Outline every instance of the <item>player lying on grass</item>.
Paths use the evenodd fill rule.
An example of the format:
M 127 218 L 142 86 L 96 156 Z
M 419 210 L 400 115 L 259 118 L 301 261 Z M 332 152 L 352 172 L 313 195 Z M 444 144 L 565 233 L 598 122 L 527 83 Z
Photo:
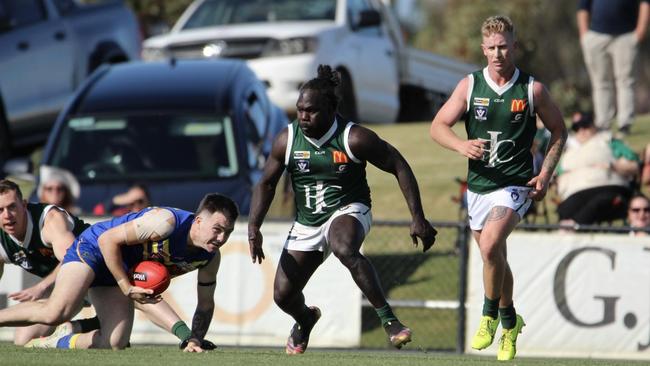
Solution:
M 10 180 L 0 180 L 0 276 L 5 263 L 15 264 L 33 274 L 42 278 L 36 285 L 8 295 L 10 299 L 20 302 L 42 300 L 49 296 L 59 268 L 59 264 L 68 248 L 79 234 L 89 226 L 81 220 L 56 206 L 39 203 L 28 203 L 24 200 L 18 184 Z M 50 343 L 38 338 L 49 335 L 54 338 L 73 333 L 84 333 L 100 328 L 98 317 L 65 322 L 54 331 L 55 326 L 40 324 L 16 328 L 13 344 L 34 347 L 44 346 Z M 182 344 L 188 340 L 191 334 L 188 327 L 164 300 L 157 304 L 145 304 L 135 303 L 136 308 L 144 312 L 153 323 L 178 337 Z M 214 349 L 215 345 L 205 339 L 202 344 L 203 349 Z
M 238 213 L 237 205 L 227 197 L 217 194 L 208 194 L 202 199 L 196 214 L 172 208 L 150 208 L 92 225 L 79 236 L 67 251 L 57 277 L 50 297 L 44 302 L 27 301 L 0 311 L 0 326 L 22 326 L 36 324 L 58 325 L 71 319 L 82 302 L 84 295 L 88 292 L 102 327 L 87 333 L 77 333 L 42 339 L 40 346 L 63 348 L 104 348 L 123 349 L 128 343 L 133 323 L 134 300 L 145 308 L 162 300 L 160 296 L 151 296 L 152 291 L 130 285 L 126 270 L 144 259 L 160 260 L 167 267 L 172 277 L 198 269 L 197 290 L 198 304 L 193 318 L 191 335 L 183 351 L 192 352 L 202 352 L 201 344 L 210 323 L 214 306 L 214 292 L 220 260 L 219 248 L 225 243 L 233 229 Z
M 59 207 L 40 203 L 27 203 L 23 198 L 22 193 L 17 184 L 9 180 L 0 180 L 0 277 L 6 264 L 15 264 L 30 273 L 42 278 L 39 282 L 28 288 L 9 294 L 9 298 L 19 302 L 42 300 L 48 297 L 52 289 L 59 267 L 59 261 L 76 236 L 89 226 Z M 14 344 L 23 345 L 33 338 L 51 334 L 55 330 L 53 326 L 42 324 L 37 324 L 29 326 L 16 328 L 14 339 Z M 98 319 L 94 318 L 76 322 L 75 327 L 88 331 L 99 327 Z

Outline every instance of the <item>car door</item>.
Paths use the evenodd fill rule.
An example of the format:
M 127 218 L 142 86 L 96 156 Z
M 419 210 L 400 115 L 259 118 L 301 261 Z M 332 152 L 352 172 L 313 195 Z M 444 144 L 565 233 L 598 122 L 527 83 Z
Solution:
M 398 97 L 399 85 L 395 46 L 384 32 L 381 25 L 361 28 L 356 28 L 355 23 L 358 19 L 361 12 L 365 10 L 375 10 L 369 0 L 348 0 L 347 5 L 348 17 L 352 31 L 349 38 L 352 47 L 345 48 L 355 50 L 356 61 L 350 65 L 357 102 L 357 108 L 360 116 L 370 116 L 374 122 L 393 122 L 397 116 L 399 105 Z
M 29 130 L 54 121 L 44 121 L 43 115 L 53 118 L 73 91 L 74 85 L 73 73 L 74 65 L 74 50 L 70 34 L 61 18 L 53 16 L 42 0 L 0 0 L 0 5 L 9 19 L 8 27 L 0 33 L 0 85 L 0 91 L 4 100 L 7 114 L 14 131 Z
M 264 85 L 260 81 L 255 81 L 245 93 L 246 98 L 244 102 L 244 108 L 246 116 L 247 128 L 247 150 L 251 181 L 254 185 L 261 177 L 263 168 L 267 158 L 270 154 L 273 141 L 279 132 L 287 126 L 289 122 L 285 112 L 271 102 L 266 93 Z

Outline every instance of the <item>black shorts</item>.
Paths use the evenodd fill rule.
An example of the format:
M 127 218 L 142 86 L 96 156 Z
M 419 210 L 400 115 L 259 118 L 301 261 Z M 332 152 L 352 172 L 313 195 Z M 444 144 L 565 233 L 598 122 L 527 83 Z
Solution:
M 559 204 L 557 210 L 560 220 L 571 219 L 580 224 L 596 224 L 625 218 L 627 214 L 627 207 L 631 194 L 631 190 L 626 187 L 620 186 L 603 186 L 579 191 L 573 194 Z

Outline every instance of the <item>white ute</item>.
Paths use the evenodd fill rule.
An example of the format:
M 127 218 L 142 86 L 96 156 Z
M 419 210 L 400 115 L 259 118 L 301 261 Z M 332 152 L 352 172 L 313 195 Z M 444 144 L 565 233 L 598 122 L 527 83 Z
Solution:
M 431 119 L 435 111 L 450 94 L 458 81 L 466 74 L 474 70 L 474 66 L 444 57 L 405 47 L 400 28 L 392 9 L 379 0 L 195 0 L 185 11 L 169 33 L 147 39 L 143 45 L 143 60 L 154 60 L 165 58 L 203 58 L 226 57 L 246 59 L 249 65 L 266 84 L 270 98 L 289 113 L 294 113 L 300 85 L 315 76 L 318 64 L 329 64 L 341 72 L 343 82 L 339 92 L 342 98 L 341 113 L 353 120 L 372 123 L 390 123 L 399 120 L 422 120 Z

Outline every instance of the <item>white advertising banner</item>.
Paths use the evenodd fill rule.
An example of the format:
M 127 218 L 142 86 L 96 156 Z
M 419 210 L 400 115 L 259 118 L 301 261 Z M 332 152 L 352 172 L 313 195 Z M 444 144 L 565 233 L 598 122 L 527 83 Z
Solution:
M 553 234 L 513 233 L 508 240 L 508 261 L 514 276 L 514 304 L 517 312 L 523 316 L 526 324 L 517 342 L 517 353 L 523 356 L 566 356 L 640 359 L 650 359 L 650 238 L 643 238 L 609 234 Z M 478 352 L 470 348 L 471 341 L 480 320 L 484 295 L 482 275 L 482 262 L 478 248 L 474 242 L 470 250 L 466 335 L 466 352 L 481 354 L 496 354 L 501 328 L 497 331 L 494 344 L 486 350 Z
M 265 261 L 260 265 L 251 262 L 247 237 L 247 222 L 238 222 L 229 242 L 221 249 L 222 257 L 215 294 L 215 312 L 206 338 L 219 345 L 263 345 L 284 347 L 294 320 L 279 309 L 273 300 L 273 283 L 278 262 L 291 222 L 267 223 L 263 226 Z M 318 269 L 304 290 L 307 305 L 317 305 L 322 310 L 322 316 L 315 328 L 310 339 L 310 347 L 358 347 L 360 343 L 361 325 L 361 294 L 346 268 L 332 255 Z M 163 296 L 190 327 L 196 304 L 196 271 L 175 278 Z M 174 336 L 158 328 L 141 313 L 136 311 L 131 343 L 179 343 Z M 16 266 L 5 266 L 5 274 L 0 282 L 0 296 L 21 288 L 24 272 Z M 11 340 L 14 333 L 6 328 L 0 330 L 0 339 Z M 80 316 L 92 316 L 91 310 L 84 310 Z

